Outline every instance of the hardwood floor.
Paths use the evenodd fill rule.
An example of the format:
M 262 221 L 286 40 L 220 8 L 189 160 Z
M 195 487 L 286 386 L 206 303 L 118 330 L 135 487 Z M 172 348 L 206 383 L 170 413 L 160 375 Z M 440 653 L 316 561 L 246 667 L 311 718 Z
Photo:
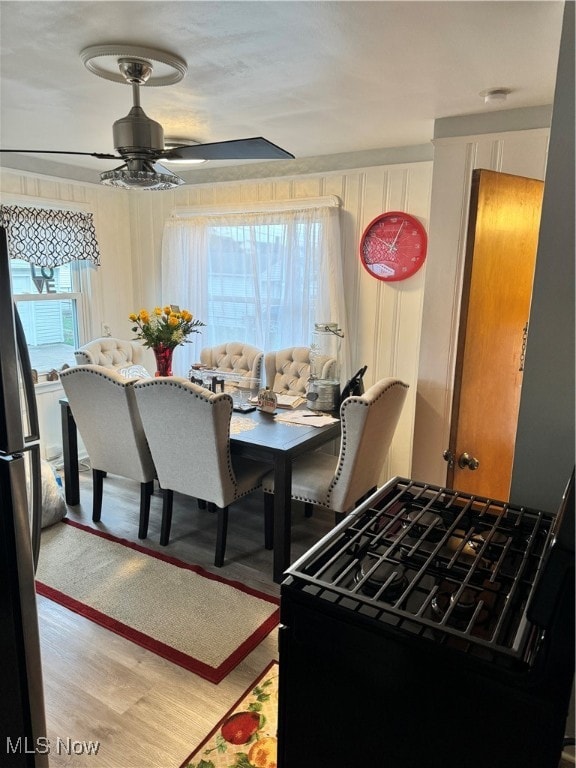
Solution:
M 51 768 L 177 768 L 270 662 L 278 658 L 276 629 L 220 683 L 216 686 L 42 597 L 38 601 Z M 198 509 L 195 501 L 175 494 L 171 541 L 167 548 L 159 546 L 161 497 L 156 493 L 152 500 L 149 535 L 143 544 L 268 593 L 279 596 L 279 586 L 272 581 L 272 553 L 263 548 L 263 499 L 259 493 L 231 506 L 226 560 L 223 569 L 213 567 L 216 532 L 216 515 Z M 81 505 L 69 507 L 68 518 L 137 542 L 139 491 L 136 484 L 113 476 L 106 477 L 101 524 L 91 523 L 91 472 L 81 473 Z M 293 557 L 302 553 L 331 528 L 331 516 L 318 510 L 311 519 L 305 519 L 299 506 L 294 506 Z M 88 754 L 83 743 L 99 742 L 98 754 Z
M 38 599 L 51 768 L 177 768 L 271 661 L 278 658 L 276 629 L 219 684 L 214 685 L 42 597 Z M 195 501 L 175 494 L 171 542 L 167 548 L 159 546 L 161 503 L 160 493 L 153 496 L 149 532 L 145 546 L 164 552 L 278 597 L 280 588 L 272 580 L 272 553 L 263 548 L 263 499 L 257 494 L 231 506 L 226 560 L 223 569 L 213 567 L 216 526 L 215 515 L 198 509 Z M 91 472 L 81 473 L 81 505 L 69 508 L 68 518 L 137 542 L 139 491 L 135 483 L 111 476 L 105 479 L 102 521 L 96 525 L 91 522 Z M 319 509 L 307 520 L 300 505 L 293 505 L 293 559 L 301 555 L 333 526 L 331 516 Z M 98 754 L 89 754 L 83 744 L 93 741 L 99 743 Z M 570 757 L 558 768 L 573 768 L 574 760 Z

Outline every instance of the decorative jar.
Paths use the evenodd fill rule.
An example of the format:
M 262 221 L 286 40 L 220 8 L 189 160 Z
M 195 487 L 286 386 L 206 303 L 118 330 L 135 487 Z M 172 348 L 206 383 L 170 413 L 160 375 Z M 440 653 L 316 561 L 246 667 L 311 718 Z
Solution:
M 341 342 L 343 335 L 336 322 L 315 323 L 310 350 L 310 380 L 307 395 L 307 407 L 312 410 L 325 411 L 332 411 L 338 408 L 340 397 L 340 365 L 339 358 Z

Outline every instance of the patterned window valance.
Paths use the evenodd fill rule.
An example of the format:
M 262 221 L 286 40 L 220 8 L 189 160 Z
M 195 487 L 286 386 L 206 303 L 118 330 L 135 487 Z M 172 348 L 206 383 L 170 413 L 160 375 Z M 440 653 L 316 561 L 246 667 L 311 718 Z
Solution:
M 94 226 L 92 213 L 73 211 L 2 205 L 0 209 L 0 225 L 6 229 L 10 257 L 20 259 L 42 267 L 54 267 L 77 260 L 88 260 L 99 267 L 99 249 Z

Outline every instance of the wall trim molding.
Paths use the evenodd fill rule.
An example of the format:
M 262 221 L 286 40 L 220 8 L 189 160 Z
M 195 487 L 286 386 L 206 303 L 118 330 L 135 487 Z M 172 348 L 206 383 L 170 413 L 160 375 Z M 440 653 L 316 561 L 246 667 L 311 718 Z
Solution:
M 94 206 L 89 203 L 73 201 L 37 196 L 33 196 L 17 193 L 2 193 L 1 198 L 2 205 L 14 205 L 29 208 L 37 208 L 68 211 L 73 210 L 90 213 L 94 213 Z
M 178 175 L 189 185 L 230 181 L 239 181 L 273 177 L 298 176 L 357 168 L 420 162 L 433 160 L 433 147 L 431 143 L 420 145 L 378 148 L 325 155 L 297 158 L 293 160 L 265 162 L 252 162 L 220 167 L 215 166 L 179 171 Z M 15 154 L 3 159 L 2 171 L 49 177 L 57 181 L 100 185 L 99 172 L 83 167 Z M 126 190 L 111 190 L 117 193 Z M 141 192 L 146 190 L 133 190 Z
M 481 112 L 472 114 L 441 118 L 435 120 L 434 129 L 434 139 L 471 135 L 492 134 L 503 132 L 509 133 L 513 131 L 539 128 L 550 129 L 552 118 L 552 105 L 542 105 L 540 106 Z
M 549 136 L 550 132 L 550 128 L 530 128 L 525 130 L 503 131 L 492 133 L 483 133 L 465 134 L 458 136 L 452 136 L 436 138 L 432 140 L 433 146 L 446 146 L 452 144 L 464 144 L 484 141 L 488 138 L 493 141 L 496 141 L 529 135 L 536 136 L 540 135 Z

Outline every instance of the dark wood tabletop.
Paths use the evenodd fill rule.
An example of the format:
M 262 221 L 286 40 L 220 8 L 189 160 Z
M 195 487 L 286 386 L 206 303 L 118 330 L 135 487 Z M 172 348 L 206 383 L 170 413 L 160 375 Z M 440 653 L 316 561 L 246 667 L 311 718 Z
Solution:
M 340 422 L 336 421 L 322 427 L 317 427 L 311 425 L 288 423 L 275 418 L 282 415 L 283 411 L 278 409 L 275 414 L 264 413 L 257 410 L 249 413 L 233 413 L 230 439 L 233 446 L 241 446 L 252 447 L 265 450 L 268 454 L 283 453 L 289 452 L 294 456 L 300 453 L 314 448 L 340 435 Z M 248 419 L 256 424 L 254 428 L 235 432 L 234 427 L 235 420 L 243 421 Z M 310 412 L 310 416 L 322 415 Z
M 272 460 L 274 468 L 274 554 L 273 579 L 280 583 L 284 572 L 290 564 L 291 538 L 291 489 L 292 463 L 294 458 L 338 437 L 340 433 L 340 422 L 336 421 L 326 426 L 319 427 L 288 423 L 276 420 L 273 415 L 256 411 L 250 414 L 241 414 L 242 419 L 251 418 L 256 424 L 255 428 L 234 433 L 234 413 L 231 434 L 231 451 L 259 459 Z

